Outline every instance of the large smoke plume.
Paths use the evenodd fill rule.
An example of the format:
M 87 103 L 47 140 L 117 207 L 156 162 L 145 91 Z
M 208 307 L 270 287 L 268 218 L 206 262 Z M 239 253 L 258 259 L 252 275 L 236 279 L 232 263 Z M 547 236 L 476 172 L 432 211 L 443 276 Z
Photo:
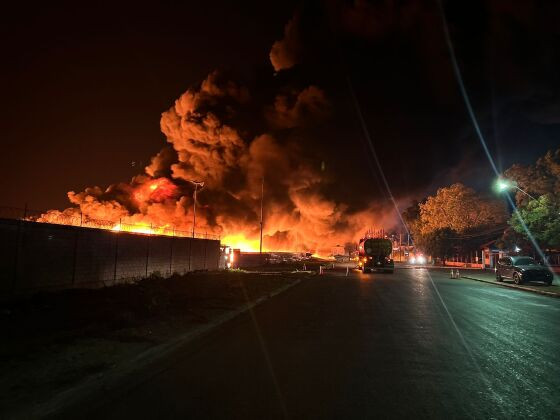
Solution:
M 338 179 L 313 158 L 314 152 L 306 149 L 300 137 L 291 133 L 299 127 L 319 125 L 332 116 L 332 107 L 326 93 L 318 85 L 284 91 L 262 106 L 255 105 L 249 89 L 226 78 L 218 72 L 212 72 L 200 85 L 187 89 L 161 117 L 160 125 L 168 143 L 151 161 L 143 173 L 134 177 L 130 182 L 114 184 L 105 189 L 92 187 L 78 193 L 69 192 L 68 197 L 73 206 L 61 212 L 54 210 L 43 215 L 41 221 L 49 221 L 61 215 L 78 217 L 82 220 L 97 219 L 118 223 L 169 227 L 188 232 L 192 229 L 194 181 L 204 181 L 205 187 L 198 190 L 196 230 L 221 236 L 224 243 L 245 248 L 258 248 L 261 188 L 264 178 L 264 231 L 263 246 L 265 250 L 281 250 L 304 251 L 326 254 L 333 245 L 357 240 L 366 228 L 390 224 L 392 216 L 381 217 L 389 213 L 373 202 L 359 208 L 334 197 L 341 197 L 329 193 Z M 296 21 L 291 21 L 286 28 L 286 39 L 272 49 L 271 61 L 277 71 L 295 65 L 295 60 L 280 52 L 296 31 Z M 262 130 L 252 133 L 240 122 L 248 113 L 252 119 L 260 119 Z

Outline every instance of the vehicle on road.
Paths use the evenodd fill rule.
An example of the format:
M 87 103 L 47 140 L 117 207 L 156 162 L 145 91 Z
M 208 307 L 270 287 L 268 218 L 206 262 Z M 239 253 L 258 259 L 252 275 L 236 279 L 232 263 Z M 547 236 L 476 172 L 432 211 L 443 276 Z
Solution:
M 524 256 L 508 256 L 499 259 L 495 270 L 496 274 L 496 279 L 501 282 L 505 279 L 509 279 L 513 280 L 515 284 L 520 284 L 533 281 L 538 281 L 543 282 L 548 285 L 551 285 L 553 280 L 553 273 L 546 267 L 537 263 L 532 257 Z
M 414 255 L 409 258 L 409 262 L 410 264 L 421 265 L 426 264 L 427 260 L 425 256 L 421 254 L 417 255 Z
M 371 271 L 378 271 L 392 273 L 394 272 L 394 262 L 391 257 L 392 249 L 392 244 L 389 239 L 379 238 L 364 238 L 360 240 L 358 248 L 359 253 L 358 266 L 365 273 Z

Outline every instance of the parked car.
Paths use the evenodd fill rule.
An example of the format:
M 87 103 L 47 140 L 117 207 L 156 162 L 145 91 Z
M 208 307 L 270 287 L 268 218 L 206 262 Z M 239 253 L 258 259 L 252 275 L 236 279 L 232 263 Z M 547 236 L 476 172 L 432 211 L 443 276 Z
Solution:
M 507 256 L 499 259 L 495 270 L 496 274 L 496 279 L 499 281 L 503 281 L 503 279 L 511 279 L 517 284 L 533 281 L 541 281 L 550 286 L 553 280 L 553 273 L 546 267 L 537 263 L 532 257 L 524 256 Z

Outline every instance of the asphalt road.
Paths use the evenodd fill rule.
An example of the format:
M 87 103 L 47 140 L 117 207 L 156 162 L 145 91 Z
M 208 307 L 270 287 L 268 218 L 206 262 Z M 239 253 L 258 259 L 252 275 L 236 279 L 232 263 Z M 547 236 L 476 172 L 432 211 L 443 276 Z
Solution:
M 343 271 L 330 272 L 307 281 L 274 298 L 177 352 L 147 378 L 128 386 L 82 405 L 80 417 L 112 419 L 135 418 L 292 418 L 296 419 L 333 418 L 560 418 L 560 300 L 473 281 L 448 279 L 448 272 L 422 269 L 399 269 L 393 275 L 352 273 L 346 278 Z

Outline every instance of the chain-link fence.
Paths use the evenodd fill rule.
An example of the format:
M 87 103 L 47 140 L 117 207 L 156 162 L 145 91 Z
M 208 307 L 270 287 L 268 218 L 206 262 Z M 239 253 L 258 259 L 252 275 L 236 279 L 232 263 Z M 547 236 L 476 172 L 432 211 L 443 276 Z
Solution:
M 142 232 L 143 226 L 88 220 L 85 225 L 75 217 L 68 219 L 65 214 L 49 222 L 39 222 L 42 213 L 22 209 L 2 207 L 0 211 L 0 295 L 8 295 L 55 288 L 76 288 L 109 286 L 157 274 L 162 276 L 199 270 L 218 269 L 220 254 L 220 242 L 205 234 L 198 234 L 194 239 L 191 233 L 167 228 L 156 228 L 150 227 L 151 231 Z
M 0 218 L 32 221 L 42 223 L 47 223 L 109 230 L 131 232 L 135 233 L 182 237 L 192 237 L 202 239 L 207 239 L 220 240 L 220 236 L 207 232 L 179 229 L 172 225 L 159 226 L 149 223 L 128 223 L 117 220 L 112 221 L 92 218 L 82 214 L 78 209 L 73 209 L 62 211 L 53 210 L 49 211 L 43 211 L 23 208 L 0 206 Z

